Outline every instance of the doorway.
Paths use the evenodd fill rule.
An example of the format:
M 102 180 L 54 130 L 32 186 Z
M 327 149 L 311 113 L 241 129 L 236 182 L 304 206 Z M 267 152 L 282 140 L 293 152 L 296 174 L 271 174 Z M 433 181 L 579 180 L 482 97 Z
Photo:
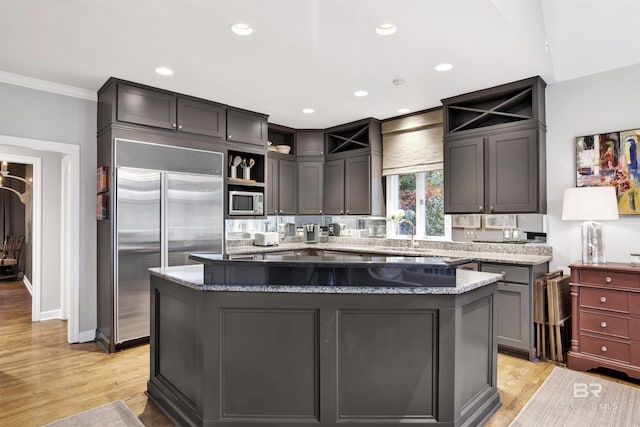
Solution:
M 79 146 L 54 142 L 0 135 L 0 160 L 31 165 L 33 169 L 32 226 L 32 240 L 30 249 L 32 262 L 32 275 L 25 284 L 32 294 L 32 322 L 54 318 L 67 319 L 68 339 L 69 343 L 80 342 L 79 313 L 79 220 L 80 215 L 79 196 L 80 173 L 79 169 Z M 43 216 L 52 214 L 43 209 L 43 197 L 50 198 L 50 194 L 43 195 L 43 158 L 47 163 L 47 168 L 54 167 L 59 168 L 59 183 L 53 183 L 59 187 L 59 223 L 48 224 L 48 227 L 58 227 L 60 231 L 59 240 L 52 242 L 43 241 Z M 59 262 L 59 271 L 51 281 L 48 276 L 43 290 L 42 270 L 43 256 L 50 262 Z M 54 310 L 42 311 L 43 295 L 53 295 L 57 296 L 60 302 Z M 47 199 L 44 208 L 48 207 Z

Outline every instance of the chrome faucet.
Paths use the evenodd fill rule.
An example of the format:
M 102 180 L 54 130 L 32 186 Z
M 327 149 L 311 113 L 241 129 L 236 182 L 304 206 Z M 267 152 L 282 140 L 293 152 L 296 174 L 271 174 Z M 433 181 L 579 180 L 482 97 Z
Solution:
M 411 229 L 411 238 L 412 246 L 415 246 L 415 240 L 414 242 L 415 232 L 415 226 L 409 219 L 403 218 L 398 221 L 398 226 L 403 223 L 406 223 L 410 225 Z

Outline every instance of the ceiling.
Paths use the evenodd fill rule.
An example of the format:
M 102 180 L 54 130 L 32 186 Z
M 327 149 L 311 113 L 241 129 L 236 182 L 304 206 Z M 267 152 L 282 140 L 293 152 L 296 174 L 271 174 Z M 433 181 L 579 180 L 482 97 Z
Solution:
M 399 107 L 417 111 L 438 106 L 444 98 L 540 74 L 549 84 L 640 63 L 640 0 L 468 0 L 212 0 L 206 1 L 0 0 L 0 67 L 2 71 L 95 91 L 112 76 L 269 114 L 271 122 L 298 128 L 324 128 L 366 117 L 383 119 L 400 115 Z M 244 37 L 233 34 L 229 27 L 236 22 L 250 23 L 255 33 Z M 392 36 L 380 36 L 374 31 L 378 23 L 394 23 L 399 30 Z M 174 76 L 162 77 L 153 71 L 161 65 L 174 69 Z M 450 72 L 437 72 L 433 67 L 444 62 L 454 65 Z M 354 90 L 368 90 L 368 97 L 353 97 Z M 314 114 L 302 114 L 303 107 L 316 109 Z M 404 85 L 392 84 L 397 77 L 406 80 Z

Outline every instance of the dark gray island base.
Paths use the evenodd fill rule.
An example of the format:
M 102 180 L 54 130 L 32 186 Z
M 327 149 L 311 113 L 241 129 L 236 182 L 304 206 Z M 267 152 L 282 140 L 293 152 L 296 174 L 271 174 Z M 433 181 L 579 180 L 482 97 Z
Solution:
M 151 269 L 151 363 L 147 394 L 177 424 L 183 426 L 332 426 L 340 424 L 380 427 L 403 424 L 438 426 L 482 425 L 500 406 L 496 380 L 497 352 L 497 274 L 457 270 L 455 286 L 427 285 L 358 286 L 356 282 L 345 286 L 295 285 L 216 285 L 203 283 L 205 269 L 200 265 Z M 202 260 L 212 264 L 229 261 Z M 235 260 L 248 269 L 253 265 Z

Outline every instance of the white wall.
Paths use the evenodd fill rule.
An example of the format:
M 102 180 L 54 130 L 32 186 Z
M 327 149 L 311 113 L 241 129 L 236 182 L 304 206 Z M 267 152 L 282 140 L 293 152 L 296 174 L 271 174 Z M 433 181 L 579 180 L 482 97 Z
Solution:
M 96 226 L 94 206 L 95 202 L 96 140 L 96 127 L 97 103 L 94 101 L 37 90 L 0 82 L 0 134 L 5 135 L 75 145 L 80 147 L 80 225 L 79 294 L 80 308 L 79 329 L 82 337 L 95 332 L 97 311 L 96 302 Z M 52 207 L 55 212 L 48 212 L 47 203 L 53 203 L 56 194 L 54 190 L 48 191 L 43 186 L 43 237 L 42 258 L 43 262 L 42 275 L 42 311 L 61 309 L 59 283 L 53 288 L 44 284 L 48 274 L 56 275 L 60 267 L 60 240 L 54 241 L 47 233 L 60 229 L 59 212 L 60 195 L 57 196 L 58 208 Z M 50 161 L 56 163 L 53 159 L 47 160 L 47 155 L 43 152 L 43 184 L 60 187 L 60 159 L 58 154 L 57 165 L 57 175 L 48 175 Z M 53 268 L 50 263 L 56 263 L 57 271 L 44 269 Z M 25 153 L 18 148 L 16 154 Z M 6 149 L 0 146 L 0 153 Z
M 547 139 L 548 242 L 553 246 L 554 256 L 550 269 L 567 269 L 567 265 L 581 259 L 580 221 L 561 221 L 563 189 L 576 186 L 575 138 L 578 136 L 640 128 L 640 64 L 633 66 L 606 72 L 569 81 L 549 85 L 546 90 Z M 625 215 L 617 221 L 608 221 L 604 224 L 607 261 L 629 262 L 629 253 L 640 253 L 640 216 Z

